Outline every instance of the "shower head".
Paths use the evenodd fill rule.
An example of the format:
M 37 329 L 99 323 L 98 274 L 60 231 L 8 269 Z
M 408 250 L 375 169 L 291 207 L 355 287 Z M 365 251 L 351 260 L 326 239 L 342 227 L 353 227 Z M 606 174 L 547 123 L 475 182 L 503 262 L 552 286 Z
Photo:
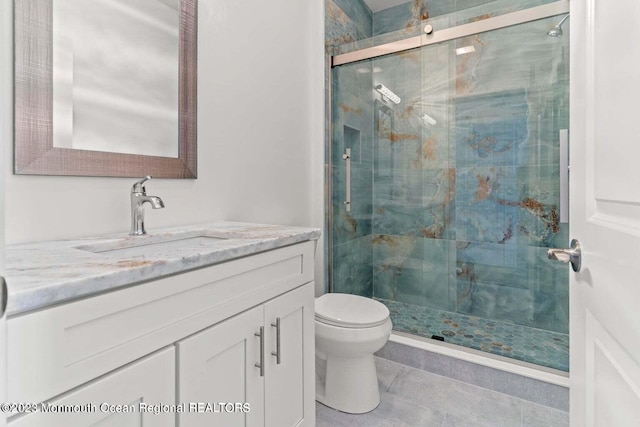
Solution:
M 562 25 L 569 16 L 569 14 L 567 14 L 561 19 L 559 23 L 550 30 L 548 31 L 547 35 L 553 37 L 562 37 L 563 34 Z

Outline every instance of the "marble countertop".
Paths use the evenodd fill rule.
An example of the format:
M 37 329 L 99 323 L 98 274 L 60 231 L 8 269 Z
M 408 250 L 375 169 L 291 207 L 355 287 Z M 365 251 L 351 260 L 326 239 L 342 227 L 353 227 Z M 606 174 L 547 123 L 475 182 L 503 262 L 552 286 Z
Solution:
M 214 222 L 205 224 L 156 230 L 144 236 L 130 236 L 125 233 L 97 237 L 13 245 L 6 246 L 6 279 L 9 291 L 7 315 L 11 316 L 67 301 L 100 293 L 135 283 L 214 264 L 257 253 L 305 241 L 319 239 L 320 229 L 230 222 Z

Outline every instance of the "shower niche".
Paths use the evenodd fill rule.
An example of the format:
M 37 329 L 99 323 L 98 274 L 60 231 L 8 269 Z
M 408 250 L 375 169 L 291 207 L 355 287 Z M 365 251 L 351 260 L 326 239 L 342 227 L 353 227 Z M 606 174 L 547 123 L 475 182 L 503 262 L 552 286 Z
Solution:
M 351 161 L 354 163 L 361 163 L 361 132 L 357 129 L 344 124 L 343 130 L 343 134 L 345 150 L 350 148 Z

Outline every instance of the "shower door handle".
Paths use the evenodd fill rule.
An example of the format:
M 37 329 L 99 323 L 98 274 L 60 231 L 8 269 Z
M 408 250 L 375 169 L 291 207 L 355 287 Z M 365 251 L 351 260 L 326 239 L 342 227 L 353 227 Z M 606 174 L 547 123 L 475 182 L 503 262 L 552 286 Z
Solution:
M 547 253 L 549 259 L 559 261 L 565 263 L 571 263 L 572 268 L 574 272 L 579 272 L 581 268 L 581 246 L 579 241 L 575 239 L 571 240 L 571 245 L 570 249 L 565 249 L 553 248 L 549 249 Z
M 569 173 L 570 169 L 569 160 L 569 136 L 568 129 L 561 129 L 559 133 L 559 138 L 560 154 L 559 158 L 560 172 L 560 198 L 559 209 L 560 223 L 569 223 Z
M 345 160 L 346 164 L 346 199 L 344 203 L 346 208 L 346 211 L 349 212 L 351 211 L 351 148 L 347 148 L 346 153 L 341 157 Z

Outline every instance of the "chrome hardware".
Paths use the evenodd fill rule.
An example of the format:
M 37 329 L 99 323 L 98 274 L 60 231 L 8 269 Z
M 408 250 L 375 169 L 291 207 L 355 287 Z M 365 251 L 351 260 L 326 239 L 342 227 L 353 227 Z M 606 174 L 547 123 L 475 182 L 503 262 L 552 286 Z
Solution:
M 136 182 L 132 187 L 132 193 L 135 192 L 145 193 L 146 191 L 144 184 L 147 181 L 152 179 L 152 176 L 147 176 L 142 179 Z
M 259 363 L 255 363 L 254 366 L 260 369 L 260 376 L 264 378 L 264 327 L 262 326 L 260 327 L 260 331 L 259 333 L 255 333 L 254 335 L 260 338 L 260 361 Z
M 277 317 L 275 323 L 271 323 L 271 326 L 276 328 L 276 350 L 274 353 L 272 350 L 271 354 L 276 357 L 276 363 L 279 364 L 281 363 L 281 318 Z
M 579 241 L 574 238 L 571 242 L 571 249 L 561 249 L 555 248 L 549 249 L 547 253 L 549 259 L 553 260 L 557 260 L 564 263 L 571 263 L 572 268 L 574 272 L 579 272 L 581 268 L 581 246 Z
M 6 310 L 8 299 L 8 291 L 6 282 L 4 278 L 5 277 L 0 276 L 0 318 L 2 318 L 3 317 Z
M 137 182 L 132 186 L 130 198 L 131 198 L 131 205 L 132 221 L 130 235 L 142 235 L 147 234 L 144 225 L 144 203 L 150 203 L 153 209 L 157 209 L 164 208 L 164 203 L 159 197 L 146 195 L 146 190 L 144 183 L 152 178 L 151 176 L 147 176 Z
M 434 29 L 433 30 L 433 26 L 429 24 L 427 24 L 424 28 L 424 32 L 429 35 L 430 34 L 432 34 Z
M 349 212 L 351 211 L 351 148 L 347 148 L 345 153 L 342 157 L 346 162 L 346 199 L 344 203 L 346 207 L 346 211 Z

